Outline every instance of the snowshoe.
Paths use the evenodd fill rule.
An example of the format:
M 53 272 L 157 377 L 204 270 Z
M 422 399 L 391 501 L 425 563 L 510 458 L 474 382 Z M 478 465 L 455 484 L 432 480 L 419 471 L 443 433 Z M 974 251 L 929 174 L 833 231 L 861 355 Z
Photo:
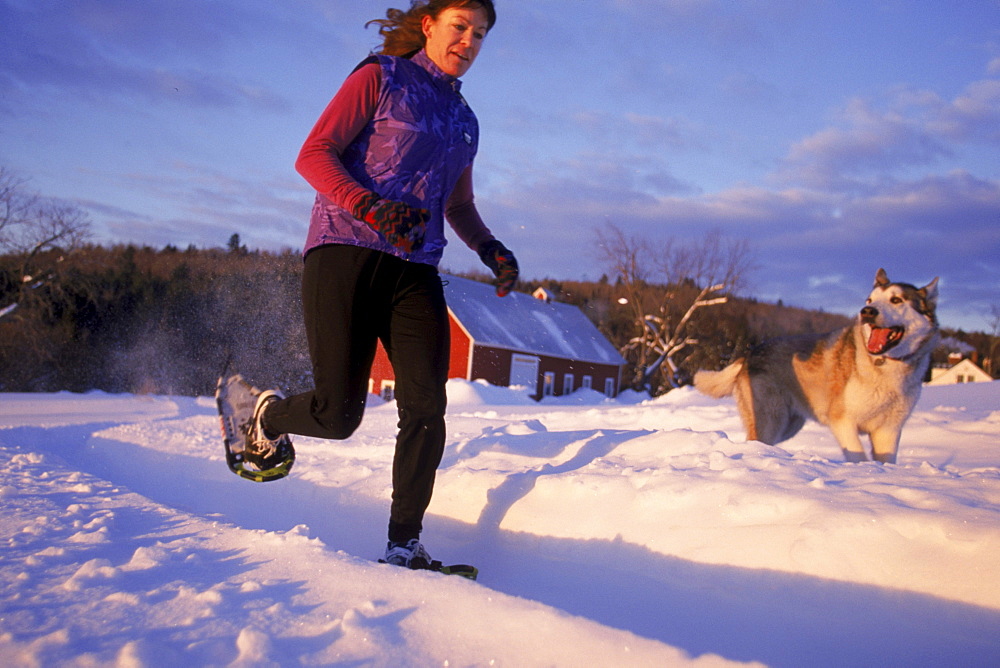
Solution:
M 272 391 L 262 392 L 248 383 L 239 375 L 228 377 L 220 377 L 217 384 L 216 399 L 228 466 L 236 475 L 255 482 L 266 482 L 279 479 L 288 475 L 294 462 L 295 455 L 291 440 L 285 434 L 273 439 L 267 438 L 260 423 L 260 416 L 265 406 L 270 402 L 281 398 L 280 392 Z

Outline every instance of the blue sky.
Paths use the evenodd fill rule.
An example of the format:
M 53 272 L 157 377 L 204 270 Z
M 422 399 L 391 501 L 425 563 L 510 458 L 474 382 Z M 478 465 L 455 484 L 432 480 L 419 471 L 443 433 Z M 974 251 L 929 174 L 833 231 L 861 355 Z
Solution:
M 480 119 L 482 138 L 476 165 L 477 203 L 489 227 L 517 254 L 525 277 L 597 280 L 606 271 L 594 251 L 596 229 L 612 221 L 630 234 L 651 239 L 695 240 L 709 231 L 750 241 L 758 264 L 747 293 L 762 299 L 849 314 L 860 308 L 880 265 L 892 278 L 923 285 L 940 275 L 942 324 L 987 331 L 991 309 L 1000 303 L 1000 1 L 815 0 L 496 0 L 499 17 L 462 89 Z M 355 0 L 0 0 L 0 164 L 30 179 L 31 190 L 74 201 L 89 212 L 99 243 L 222 247 L 235 232 L 252 248 L 301 248 L 313 194 L 292 166 L 305 135 L 349 71 L 379 40 L 364 23 L 403 1 Z M 454 271 L 476 268 L 478 259 L 453 237 L 442 266 Z

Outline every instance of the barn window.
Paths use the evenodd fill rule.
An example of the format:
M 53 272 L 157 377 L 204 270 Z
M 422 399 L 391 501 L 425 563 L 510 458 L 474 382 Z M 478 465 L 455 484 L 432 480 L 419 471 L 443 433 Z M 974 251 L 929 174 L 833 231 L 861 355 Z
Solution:
M 574 391 L 574 387 L 575 379 L 574 374 L 568 373 L 564 374 L 563 385 L 563 394 L 566 395 L 570 394 Z
M 592 376 L 588 375 L 584 375 L 581 380 L 581 389 L 588 390 L 592 389 Z
M 543 396 L 550 396 L 554 395 L 555 376 L 555 372 L 545 372 L 543 378 Z
M 605 380 L 604 395 L 610 398 L 615 396 L 615 382 L 613 378 L 606 378 Z

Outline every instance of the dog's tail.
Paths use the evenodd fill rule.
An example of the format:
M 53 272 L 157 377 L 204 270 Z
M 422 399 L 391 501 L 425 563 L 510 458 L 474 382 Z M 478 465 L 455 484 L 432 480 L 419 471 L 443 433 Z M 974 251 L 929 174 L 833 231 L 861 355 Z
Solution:
M 731 395 L 734 391 L 738 377 L 744 366 L 744 359 L 740 358 L 720 371 L 700 370 L 694 376 L 694 384 L 697 390 L 711 397 L 720 398 Z

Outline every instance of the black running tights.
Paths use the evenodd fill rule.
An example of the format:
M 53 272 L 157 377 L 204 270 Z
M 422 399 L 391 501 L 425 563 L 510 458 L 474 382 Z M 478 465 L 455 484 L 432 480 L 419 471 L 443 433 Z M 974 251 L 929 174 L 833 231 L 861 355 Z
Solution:
M 448 315 L 441 281 L 435 267 L 405 261 L 381 252 L 352 246 L 328 245 L 309 252 L 305 260 L 302 291 L 304 318 L 314 377 L 314 390 L 271 404 L 264 417 L 264 426 L 270 433 L 284 433 L 339 440 L 348 438 L 360 424 L 369 390 L 369 378 L 378 340 L 382 342 L 393 367 L 399 419 L 392 474 L 393 490 L 390 518 L 390 539 L 400 543 L 419 535 L 444 447 L 446 395 L 449 347 Z

